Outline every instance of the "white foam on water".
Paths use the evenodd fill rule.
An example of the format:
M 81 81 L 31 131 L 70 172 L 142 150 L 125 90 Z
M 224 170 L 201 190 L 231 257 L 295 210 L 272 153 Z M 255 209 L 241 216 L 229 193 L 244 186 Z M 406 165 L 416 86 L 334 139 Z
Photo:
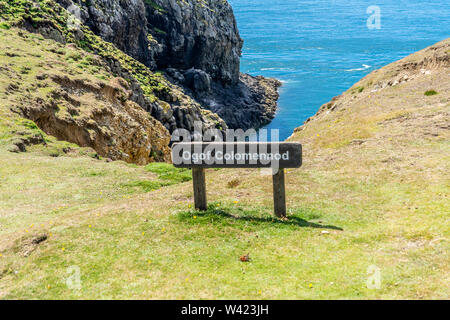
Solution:
M 369 65 L 364 64 L 363 63 L 362 68 L 357 68 L 353 69 L 345 70 L 346 72 L 361 71 L 371 68 L 371 66 Z

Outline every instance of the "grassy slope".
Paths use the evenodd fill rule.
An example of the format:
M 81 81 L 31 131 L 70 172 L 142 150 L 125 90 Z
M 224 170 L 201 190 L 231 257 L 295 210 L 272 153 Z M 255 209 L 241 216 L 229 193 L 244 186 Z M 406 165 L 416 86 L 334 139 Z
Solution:
M 0 297 L 5 298 L 270 298 L 449 298 L 449 249 L 448 245 L 449 181 L 448 171 L 449 155 L 448 113 L 450 85 L 447 68 L 437 68 L 408 82 L 373 92 L 376 83 L 394 76 L 391 72 L 401 65 L 396 64 L 367 77 L 354 86 L 365 90 L 351 89 L 339 100 L 341 105 L 331 112 L 324 111 L 291 137 L 291 141 L 302 141 L 305 149 L 305 167 L 287 172 L 288 222 L 272 219 L 271 177 L 262 175 L 256 170 L 209 170 L 207 174 L 208 192 L 211 208 L 206 214 L 191 210 L 192 196 L 191 183 L 177 183 L 151 192 L 141 181 L 158 179 L 155 173 L 120 163 L 107 163 L 86 158 L 49 158 L 38 153 L 12 154 L 1 149 L 0 248 Z M 367 269 L 372 264 L 381 269 L 382 283 L 380 290 L 366 288 Z M 66 287 L 69 266 L 79 266 L 82 283 L 80 291 Z M 34 246 L 31 239 L 40 234 L 50 235 L 46 241 Z M 182 182 L 184 173 L 174 173 L 164 181 Z M 251 262 L 240 263 L 239 256 L 250 252 Z M 169 171 L 170 167 L 152 169 L 160 174 Z M 226 182 L 237 180 L 239 185 L 230 189 Z M 438 95 L 424 96 L 427 90 L 435 90 Z
M 67 43 L 74 43 L 85 51 L 94 53 L 106 60 L 110 60 L 119 62 L 122 68 L 130 73 L 139 82 L 146 97 L 153 101 L 157 100 L 157 95 L 164 95 L 170 93 L 169 85 L 161 75 L 152 72 L 142 64 L 125 54 L 110 43 L 104 41 L 93 33 L 87 26 L 80 24 L 82 34 L 76 37 L 74 31 L 68 24 L 68 12 L 53 0 L 3 0 L 0 4 L 0 29 L 6 30 L 14 26 L 29 26 L 35 28 L 37 32 L 40 27 L 50 27 L 58 32 Z
M 45 40 L 41 35 L 33 34 L 14 28 L 10 30 L 0 30 L 0 145 L 11 145 L 18 139 L 29 139 L 37 136 L 42 138 L 46 145 L 41 144 L 40 151 L 50 155 L 56 156 L 63 153 L 63 149 L 68 148 L 75 150 L 84 150 L 78 146 L 62 141 L 58 141 L 54 137 L 47 135 L 37 127 L 35 123 L 20 116 L 10 110 L 20 104 L 32 103 L 32 99 L 40 99 L 45 102 L 51 99 L 52 93 L 61 86 L 51 81 L 37 81 L 35 76 L 49 72 L 60 75 L 76 76 L 80 79 L 93 80 L 109 80 L 112 76 L 94 60 L 94 55 L 86 54 L 76 48 L 70 48 L 50 40 Z M 61 105 L 59 112 L 68 115 L 67 109 Z

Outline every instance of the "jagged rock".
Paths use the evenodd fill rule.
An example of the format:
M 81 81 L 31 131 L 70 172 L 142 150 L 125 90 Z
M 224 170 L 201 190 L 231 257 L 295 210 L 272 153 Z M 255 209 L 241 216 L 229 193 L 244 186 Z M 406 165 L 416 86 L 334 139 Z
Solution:
M 181 72 L 176 69 L 172 68 L 168 68 L 165 70 L 167 75 L 176 83 L 178 84 L 182 84 L 185 83 L 185 79 L 186 80 L 184 76 Z
M 239 79 L 239 63 L 243 42 L 239 34 L 232 8 L 226 0 L 196 1 L 154 0 L 146 4 L 147 27 L 157 41 L 162 44 L 164 49 L 157 57 L 157 63 L 160 68 L 172 67 L 185 70 L 192 67 L 205 71 L 214 79 L 226 83 L 237 83 Z
M 184 73 L 185 83 L 189 88 L 193 90 L 197 93 L 208 92 L 211 90 L 211 77 L 205 71 L 192 68 L 191 68 Z
M 269 123 L 273 118 L 275 114 L 279 95 L 277 90 L 281 83 L 275 79 L 260 77 L 255 77 L 241 73 L 239 83 L 235 86 L 224 86 L 219 83 L 213 83 L 212 90 L 207 94 L 198 97 L 199 100 L 212 111 L 224 119 L 229 127 L 236 129 L 240 128 L 246 130 L 252 128 L 258 128 Z

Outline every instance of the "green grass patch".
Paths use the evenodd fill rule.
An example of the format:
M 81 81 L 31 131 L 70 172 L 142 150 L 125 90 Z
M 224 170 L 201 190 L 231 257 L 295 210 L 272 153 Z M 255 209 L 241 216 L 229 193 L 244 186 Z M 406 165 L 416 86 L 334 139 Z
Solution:
M 425 92 L 424 95 L 427 96 L 433 96 L 438 94 L 439 93 L 434 90 L 429 90 Z
M 160 29 L 155 27 L 154 30 L 155 32 L 161 34 L 165 35 L 166 33 L 166 32 Z
M 22 118 L 16 121 L 20 125 L 24 126 L 26 128 L 34 130 L 40 131 L 40 130 L 36 124 L 36 123 L 31 120 L 27 119 L 24 119 Z
M 80 53 L 76 52 L 70 52 L 66 54 L 66 60 L 71 61 L 78 61 L 82 59 L 82 57 Z
M 357 93 L 355 92 L 361 93 L 363 92 L 365 88 L 362 86 L 357 86 L 359 87 L 355 87 L 352 91 L 351 90 L 352 94 Z
M 162 7 L 153 1 L 151 0 L 144 0 L 145 4 L 149 5 L 151 7 L 161 13 L 166 13 L 167 11 Z
M 90 170 L 86 172 L 83 175 L 83 176 L 88 177 L 103 177 L 107 175 L 107 171 L 100 171 Z
M 154 191 L 161 188 L 162 187 L 170 185 L 170 183 L 161 181 L 140 180 L 139 180 L 128 183 L 122 185 L 130 190 L 131 193 L 140 192 L 142 191 L 147 193 L 148 192 Z
M 192 180 L 192 175 L 190 169 L 183 169 L 175 168 L 173 165 L 165 163 L 151 163 L 145 167 L 145 171 L 151 172 L 157 175 L 158 180 L 143 180 L 141 179 L 122 184 L 122 188 L 128 189 L 128 193 L 132 193 L 149 192 L 157 190 L 161 188 L 179 183 L 186 182 Z M 129 167 L 137 168 L 137 166 L 128 164 Z
M 182 168 L 175 168 L 172 164 L 162 163 L 151 163 L 144 168 L 148 171 L 157 174 L 159 179 L 168 182 L 172 184 L 190 181 L 192 178 L 191 170 Z
M 10 24 L 3 22 L 1 22 L 0 25 L 0 29 L 9 30 L 11 28 Z

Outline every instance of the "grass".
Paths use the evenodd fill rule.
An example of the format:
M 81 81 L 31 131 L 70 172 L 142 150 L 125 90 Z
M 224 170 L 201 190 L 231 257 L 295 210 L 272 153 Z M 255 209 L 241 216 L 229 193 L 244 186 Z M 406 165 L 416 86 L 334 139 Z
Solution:
M 81 149 L 77 146 L 63 141 L 59 141 L 53 137 L 47 135 L 32 121 L 19 116 L 19 112 L 11 112 L 18 104 L 23 105 L 34 103 L 33 98 L 45 102 L 55 101 L 53 93 L 61 86 L 47 79 L 38 82 L 36 78 L 41 73 L 49 72 L 61 75 L 72 75 L 77 74 L 79 78 L 93 79 L 94 66 L 88 66 L 84 72 L 80 72 L 74 65 L 65 63 L 64 58 L 60 56 L 62 52 L 70 56 L 80 56 L 84 55 L 87 60 L 92 59 L 91 55 L 72 48 L 67 49 L 62 45 L 49 40 L 45 40 L 36 35 L 22 31 L 19 35 L 19 29 L 15 28 L 0 32 L 0 65 L 4 66 L 0 71 L 0 145 L 10 144 L 19 139 L 25 140 L 33 140 L 33 137 L 42 137 L 41 149 L 48 154 L 56 156 L 64 153 L 63 148 Z M 95 69 L 95 74 L 108 75 L 105 68 Z M 67 113 L 65 106 L 61 105 L 59 112 Z
M 10 227 L 19 230 L 26 229 L 36 219 L 46 222 L 62 214 L 72 211 L 82 210 L 95 204 L 100 205 L 114 199 L 120 199 L 135 194 L 143 193 L 148 190 L 135 189 L 131 190 L 123 185 L 137 181 L 157 181 L 157 177 L 141 168 L 131 168 L 123 163 L 119 162 L 106 166 L 104 162 L 87 156 L 79 157 L 60 156 L 59 158 L 53 158 L 40 151 L 31 151 L 27 153 L 13 154 L 2 149 L 2 156 L 0 168 L 2 191 L 0 201 L 1 212 L 0 219 L 1 228 L 0 233 L 4 234 L 11 231 Z M 50 170 L 49 166 L 57 166 Z
M 145 167 L 145 170 L 157 174 L 158 179 L 154 181 L 142 180 L 134 181 L 124 184 L 123 186 L 132 190 L 140 189 L 145 192 L 149 192 L 154 191 L 162 187 L 169 186 L 175 184 L 192 180 L 191 170 L 187 169 L 180 169 L 176 168 L 169 164 L 165 163 L 151 163 Z
M 446 188 L 443 179 L 425 187 L 419 182 L 406 184 L 378 174 L 368 180 L 342 173 L 345 168 L 306 168 L 287 171 L 287 183 L 289 218 L 285 222 L 272 216 L 270 177 L 259 176 L 255 170 L 207 170 L 207 181 L 210 204 L 207 212 L 192 210 L 192 183 L 182 183 L 184 174 L 169 165 L 155 164 L 144 168 L 119 162 L 109 163 L 85 157 L 61 157 L 56 159 L 33 153 L 17 154 L 2 153 L 1 176 L 9 178 L 2 181 L 2 202 L 0 266 L 2 298 L 91 299 L 125 298 L 148 299 L 243 298 L 260 299 L 301 298 L 407 298 L 446 297 L 447 291 L 442 274 L 447 268 L 448 248 L 443 236 L 448 230 L 445 224 Z M 373 264 L 382 271 L 382 289 L 376 290 L 366 288 L 367 270 Z M 75 266 L 80 270 L 82 287 L 78 290 L 70 289 L 66 283 L 68 271 Z M 165 178 L 167 182 L 179 182 L 148 193 L 148 186 Z M 122 182 L 147 181 L 131 192 Z M 224 181 L 233 180 L 238 175 L 242 183 L 231 190 Z M 24 257 L 34 239 L 43 235 L 49 236 L 46 240 L 31 246 L 32 252 Z M 239 256 L 249 253 L 251 260 L 247 263 L 239 262 Z
M 359 86 L 355 87 L 352 91 L 352 93 L 357 93 L 355 92 L 362 93 L 364 91 L 365 87 L 363 86 Z
M 171 184 L 173 184 L 192 180 L 191 170 L 183 168 L 177 168 L 173 167 L 173 165 L 165 163 L 151 163 L 144 168 L 148 171 L 157 174 L 158 178 Z
M 433 96 L 438 94 L 439 93 L 434 90 L 429 90 L 425 92 L 425 96 Z
M 9 30 L 11 27 L 8 23 L 2 22 L 0 24 L 0 29 Z

